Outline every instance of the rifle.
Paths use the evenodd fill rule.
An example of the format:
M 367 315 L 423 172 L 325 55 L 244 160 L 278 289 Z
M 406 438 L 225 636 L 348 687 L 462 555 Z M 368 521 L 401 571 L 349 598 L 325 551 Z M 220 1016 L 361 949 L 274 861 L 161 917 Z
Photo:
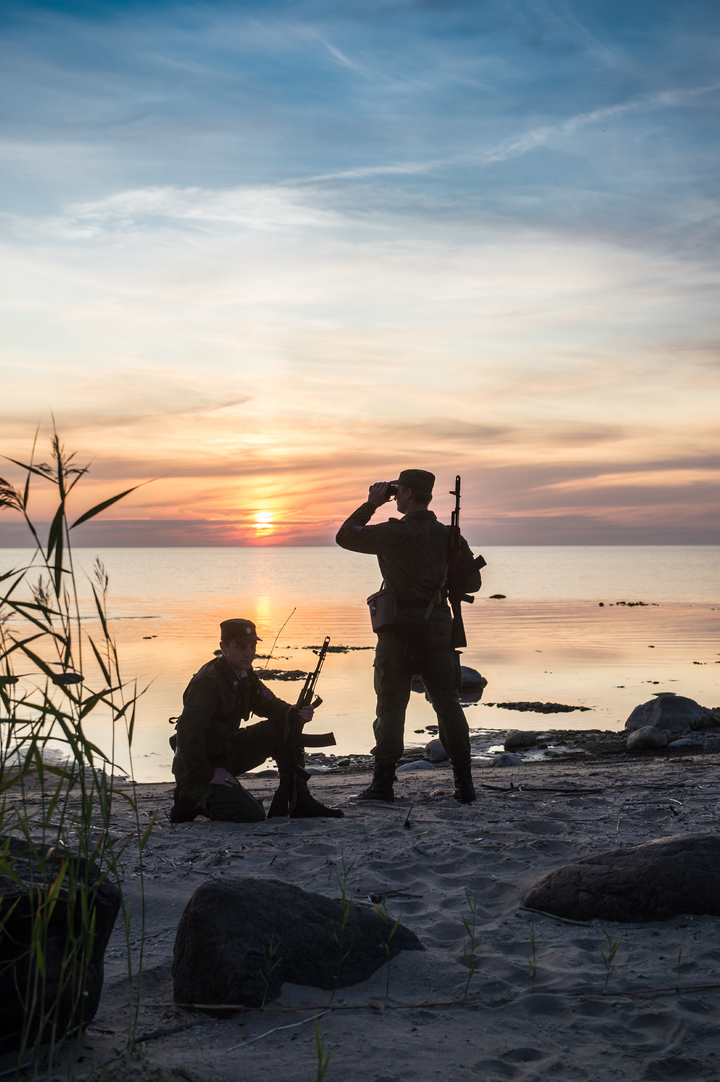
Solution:
M 321 648 L 316 652 L 318 659 L 315 670 L 307 675 L 304 685 L 294 708 L 289 708 L 285 720 L 282 749 L 278 759 L 279 781 L 267 817 L 288 816 L 294 810 L 296 799 L 295 774 L 300 773 L 306 780 L 309 776 L 303 769 L 301 764 L 302 760 L 298 753 L 305 747 L 321 747 L 335 745 L 336 741 L 333 733 L 304 735 L 302 731 L 304 723 L 298 712 L 302 707 L 311 706 L 314 710 L 323 702 L 322 698 L 315 696 L 315 690 L 331 638 L 326 637 Z
M 449 528 L 448 563 L 448 599 L 452 610 L 453 622 L 451 645 L 455 648 L 467 647 L 467 642 L 462 613 L 461 602 L 474 603 L 474 597 L 464 591 L 464 581 L 470 572 L 481 569 L 487 563 L 481 555 L 469 563 L 462 563 L 461 535 L 459 523 L 460 511 L 461 477 L 457 475 L 454 489 L 449 494 L 455 496 L 455 508 L 451 516 L 451 524 Z

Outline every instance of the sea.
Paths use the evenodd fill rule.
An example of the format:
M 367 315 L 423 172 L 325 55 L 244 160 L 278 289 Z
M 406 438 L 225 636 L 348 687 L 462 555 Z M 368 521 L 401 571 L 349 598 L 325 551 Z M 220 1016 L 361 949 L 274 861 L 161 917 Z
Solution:
M 633 707 L 664 691 L 682 694 L 710 707 L 720 707 L 720 546 L 485 547 L 471 543 L 474 552 L 484 554 L 483 586 L 474 603 L 463 607 L 468 642 L 461 663 L 478 670 L 488 682 L 481 698 L 465 707 L 473 731 L 580 729 L 621 730 Z M 171 781 L 170 719 L 181 713 L 183 687 L 218 647 L 220 620 L 242 616 L 256 622 L 260 636 L 258 669 L 307 671 L 315 667 L 314 649 L 329 635 L 332 646 L 350 648 L 327 656 L 318 687 L 323 702 L 307 732 L 334 731 L 337 746 L 325 750 L 342 756 L 369 752 L 373 744 L 373 636 L 365 601 L 381 585 L 375 558 L 330 547 L 263 547 L 223 548 L 115 548 L 74 550 L 82 613 L 92 635 L 99 631 L 89 584 L 98 558 L 109 574 L 108 612 L 125 682 L 139 693 L 132 747 L 132 768 L 137 781 Z M 423 745 L 433 734 L 434 714 L 422 691 L 411 694 L 406 727 L 406 746 Z M 88 721 L 89 735 L 106 751 L 113 741 L 110 719 L 94 712 Z M 27 564 L 29 549 L 1 549 L 2 572 Z M 294 702 L 303 683 L 269 678 L 267 683 L 281 698 Z M 586 708 L 543 714 L 506 705 L 532 702 Z M 99 677 L 86 650 L 83 677 L 90 688 Z M 119 759 L 119 768 L 130 769 L 129 759 Z

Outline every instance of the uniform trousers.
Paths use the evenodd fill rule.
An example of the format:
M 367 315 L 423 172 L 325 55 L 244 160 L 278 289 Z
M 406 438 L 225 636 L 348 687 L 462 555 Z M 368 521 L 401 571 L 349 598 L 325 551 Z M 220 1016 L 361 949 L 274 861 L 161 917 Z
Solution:
M 468 724 L 459 701 L 458 690 L 461 680 L 459 655 L 451 645 L 452 621 L 450 614 L 442 611 L 433 620 L 427 647 L 420 648 L 396 635 L 392 630 L 379 632 L 374 661 L 374 684 L 377 697 L 377 712 L 373 728 L 376 744 L 373 753 L 378 766 L 393 767 L 403 755 L 405 715 L 411 692 L 412 677 L 416 673 L 420 675 L 438 720 L 439 736 L 450 759 L 457 763 L 468 762 L 471 756 Z M 408 615 L 422 617 L 425 610 L 410 609 Z
M 242 822 L 257 822 L 265 819 L 265 812 L 262 804 L 239 783 L 231 787 L 200 782 L 196 783 L 191 782 L 181 785 L 181 791 L 199 806 L 203 814 L 216 821 Z M 268 720 L 264 720 L 239 730 L 233 739 L 228 758 L 221 765 L 233 775 L 241 774 L 261 764 L 269 757 L 274 756 L 279 744 L 279 733 L 277 724 Z

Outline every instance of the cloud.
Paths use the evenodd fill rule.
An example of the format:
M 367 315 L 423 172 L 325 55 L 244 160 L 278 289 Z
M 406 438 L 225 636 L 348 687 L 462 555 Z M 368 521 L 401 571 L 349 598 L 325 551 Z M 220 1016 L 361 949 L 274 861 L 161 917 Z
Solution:
M 377 73 L 370 70 L 349 57 L 325 38 L 318 31 L 308 33 L 308 36 L 314 37 L 328 52 L 334 60 L 344 67 L 349 69 L 364 78 L 370 80 L 377 78 Z
M 153 220 L 167 220 L 182 224 L 213 226 L 228 224 L 259 230 L 277 230 L 300 227 L 329 228 L 338 224 L 340 220 L 337 214 L 308 204 L 301 193 L 285 188 L 237 188 L 220 191 L 209 191 L 196 188 L 179 189 L 166 186 L 121 192 L 99 201 L 71 206 L 65 220 L 71 229 L 74 222 L 82 229 L 89 224 L 104 227 L 113 225 L 120 230 Z
M 0 80 L 8 104 L 0 125 L 6 159 L 0 186 L 2 202 L 3 448 L 27 440 L 41 410 L 54 409 L 67 441 L 93 459 L 92 490 L 163 474 L 164 480 L 138 494 L 128 514 L 181 521 L 234 522 L 264 493 L 286 514 L 287 537 L 318 537 L 344 509 L 338 495 L 418 461 L 451 478 L 463 472 L 470 522 L 543 519 L 571 529 L 572 508 L 605 538 L 611 521 L 629 529 L 633 503 L 651 509 L 655 530 L 673 531 L 681 507 L 706 537 L 699 504 L 714 483 L 702 465 L 716 445 L 717 231 L 714 31 L 697 9 L 625 7 L 622 19 L 603 5 L 522 3 L 222 5 L 111 5 L 111 9 L 21 7 L 7 23 Z
M 479 160 L 487 164 L 504 161 L 530 152 L 556 138 L 570 135 L 587 126 L 609 121 L 630 113 L 680 105 L 690 101 L 694 98 L 720 89 L 720 82 L 702 86 L 685 88 L 672 88 L 645 94 L 627 101 L 571 116 L 557 123 L 540 127 L 505 141 L 479 154 Z
M 566 492 L 581 491 L 585 492 L 608 488 L 633 488 L 652 489 L 660 487 L 665 489 L 680 488 L 685 489 L 694 485 L 720 484 L 720 470 L 694 467 L 681 468 L 670 470 L 660 467 L 652 470 L 643 470 L 615 472 L 562 481 L 540 486 L 542 491 L 561 491 Z

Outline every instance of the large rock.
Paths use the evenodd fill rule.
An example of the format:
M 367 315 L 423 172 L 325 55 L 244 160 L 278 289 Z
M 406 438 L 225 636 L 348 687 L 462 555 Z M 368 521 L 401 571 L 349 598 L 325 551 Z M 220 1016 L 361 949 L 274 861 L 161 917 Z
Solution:
M 631 731 L 650 726 L 668 732 L 681 732 L 720 727 L 720 716 L 689 698 L 664 692 L 648 702 L 635 707 L 625 723 L 625 730 Z
M 481 675 L 478 671 L 471 667 L 467 666 L 460 666 L 461 682 L 461 688 L 471 690 L 476 690 L 481 692 L 487 685 L 487 679 Z M 411 685 L 413 690 L 420 692 L 425 690 L 420 674 L 417 673 L 413 675 Z
M 652 726 L 645 726 L 631 732 L 627 739 L 626 745 L 628 750 L 647 750 L 660 748 L 668 745 L 668 736 L 659 729 Z
M 416 934 L 399 924 L 393 934 L 394 921 L 375 910 L 351 904 L 344 930 L 342 901 L 330 899 L 278 880 L 248 877 L 228 880 L 213 879 L 202 884 L 192 896 L 181 917 L 175 942 L 173 966 L 174 998 L 177 1003 L 258 1006 L 277 997 L 284 981 L 328 990 L 355 984 L 368 979 L 379 967 L 403 950 L 424 950 Z
M 533 886 L 524 897 L 524 906 L 575 920 L 603 919 L 608 921 L 635 922 L 662 920 L 681 914 L 699 914 L 720 915 L 720 834 L 682 834 L 668 838 L 607 851 L 584 858 L 548 873 Z
M 0 850 L 13 874 L 0 874 L 0 1054 L 20 1049 L 24 1037 L 26 1044 L 50 1039 L 54 1023 L 56 1041 L 70 1029 L 89 1024 L 97 1011 L 103 984 L 105 951 L 120 907 L 120 890 L 100 875 L 96 866 L 63 849 L 37 846 L 23 838 L 0 838 Z M 36 995 L 35 980 L 38 974 L 38 954 L 31 944 L 37 929 L 42 929 L 40 941 L 46 970 Z M 42 916 L 49 912 L 48 894 L 52 888 L 55 901 L 46 921 Z M 94 921 L 94 935 L 88 935 L 89 921 Z
M 461 688 L 482 690 L 487 684 L 487 679 L 480 674 L 477 670 L 468 666 L 461 666 Z
M 511 752 L 523 748 L 535 747 L 537 744 L 537 735 L 533 732 L 526 732 L 518 731 L 509 734 L 506 738 L 503 745 L 505 750 Z
M 428 760 L 433 763 L 440 762 L 447 762 L 449 757 L 442 742 L 438 737 L 429 741 L 425 746 L 425 753 Z

